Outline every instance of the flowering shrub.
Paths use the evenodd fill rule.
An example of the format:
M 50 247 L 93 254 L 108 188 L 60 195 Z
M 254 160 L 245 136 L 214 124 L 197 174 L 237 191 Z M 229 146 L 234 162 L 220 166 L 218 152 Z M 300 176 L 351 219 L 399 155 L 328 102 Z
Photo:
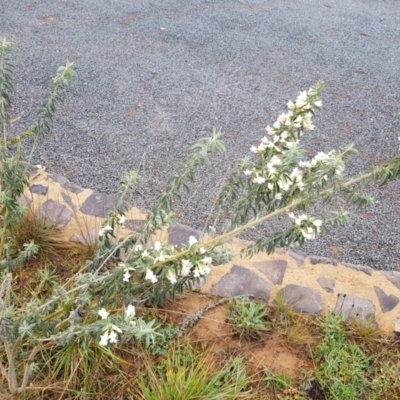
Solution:
M 194 179 L 196 169 L 208 161 L 209 154 L 225 151 L 220 132 L 214 132 L 211 138 L 201 139 L 193 148 L 186 161 L 167 182 L 165 189 L 159 196 L 143 225 L 118 243 L 115 233 L 117 227 L 124 225 L 127 201 L 138 178 L 136 172 L 130 172 L 122 179 L 117 201 L 99 233 L 98 246 L 91 260 L 63 284 L 54 283 L 52 291 L 46 298 L 34 297 L 18 312 L 12 307 L 16 300 L 12 290 L 12 272 L 21 267 L 26 259 L 38 252 L 35 242 L 27 243 L 18 255 L 9 252 L 10 227 L 26 210 L 17 203 L 30 173 L 23 159 L 21 139 L 31 135 L 35 142 L 49 132 L 54 112 L 62 91 L 75 76 L 72 63 L 68 63 L 57 71 L 49 96 L 42 108 L 36 125 L 16 138 L 6 138 L 10 120 L 11 65 L 8 59 L 10 44 L 3 40 L 0 44 L 0 124 L 4 137 L 0 144 L 1 220 L 0 267 L 3 272 L 0 290 L 0 348 L 5 350 L 6 360 L 0 360 L 0 371 L 8 385 L 7 394 L 5 388 L 0 395 L 17 395 L 24 391 L 33 372 L 36 354 L 49 344 L 58 346 L 95 340 L 102 346 L 113 346 L 130 341 L 143 342 L 148 346 L 154 343 L 158 334 L 156 321 L 147 321 L 137 316 L 136 307 L 142 305 L 157 304 L 206 278 L 211 272 L 211 264 L 230 260 L 230 253 L 219 246 L 243 231 L 286 212 L 291 226 L 285 230 L 259 239 L 245 250 L 247 256 L 259 251 L 273 252 L 277 246 L 283 247 L 314 239 L 321 230 L 332 224 L 345 223 L 350 216 L 346 211 L 316 216 L 308 215 L 302 212 L 320 199 L 329 204 L 335 195 L 346 196 L 349 203 L 364 207 L 372 200 L 358 188 L 373 180 L 382 185 L 400 175 L 400 157 L 353 178 L 344 178 L 345 160 L 356 151 L 350 146 L 304 160 L 304 152 L 298 143 L 305 131 L 314 129 L 313 118 L 322 105 L 320 98 L 321 82 L 299 95 L 294 103 L 289 100 L 287 112 L 280 115 L 273 125 L 266 128 L 266 134 L 257 146 L 249 148 L 254 157 L 238 160 L 220 194 L 213 214 L 215 231 L 211 239 L 198 239 L 192 236 L 186 245 L 176 246 L 152 240 L 154 234 L 173 223 L 173 206 Z M 21 380 L 18 370 L 18 364 L 24 369 Z M 13 152 L 8 148 L 16 144 L 18 148 Z M 220 225 L 228 217 L 229 224 Z

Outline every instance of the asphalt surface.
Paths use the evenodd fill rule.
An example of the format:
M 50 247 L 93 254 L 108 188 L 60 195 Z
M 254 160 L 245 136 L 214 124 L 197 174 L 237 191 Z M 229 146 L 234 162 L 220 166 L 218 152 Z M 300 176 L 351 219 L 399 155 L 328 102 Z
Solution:
M 353 141 L 360 153 L 348 163 L 347 174 L 355 174 L 368 167 L 389 160 L 397 153 L 400 133 L 400 3 L 396 0 L 241 0 L 168 0 L 158 1 L 136 0 L 0 0 L 0 35 L 14 42 L 13 61 L 15 67 L 14 132 L 31 125 L 53 74 L 68 59 L 76 63 L 79 79 L 71 85 L 54 122 L 53 132 L 35 155 L 35 162 L 47 165 L 48 169 L 64 174 L 75 183 L 106 193 L 114 193 L 125 170 L 136 169 L 143 178 L 134 196 L 138 206 L 150 208 L 152 200 L 161 190 L 165 181 L 176 169 L 197 139 L 209 135 L 214 127 L 223 129 L 228 150 L 200 172 L 198 186 L 177 210 L 178 220 L 197 228 L 202 227 L 229 165 L 234 159 L 247 155 L 253 142 L 264 136 L 264 128 L 283 112 L 287 101 L 309 87 L 319 78 L 325 81 L 324 106 L 316 121 L 316 130 L 304 137 L 303 145 L 311 154 L 336 148 Z M 307 252 L 371 266 L 378 269 L 394 269 L 400 266 L 400 183 L 395 182 L 382 189 L 370 188 L 376 200 L 375 206 L 356 215 L 347 229 L 337 229 L 306 246 Z M 259 228 L 246 236 L 252 239 L 261 233 Z

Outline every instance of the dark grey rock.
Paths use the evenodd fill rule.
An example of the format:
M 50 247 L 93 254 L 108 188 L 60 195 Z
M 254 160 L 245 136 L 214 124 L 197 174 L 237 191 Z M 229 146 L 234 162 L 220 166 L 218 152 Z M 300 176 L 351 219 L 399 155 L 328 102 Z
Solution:
M 52 174 L 48 174 L 48 175 L 53 181 L 58 183 L 65 189 L 71 192 L 75 193 L 79 193 L 85 190 L 81 187 L 72 183 L 66 178 L 63 176 L 59 174 L 51 173 Z
M 229 273 L 225 274 L 212 288 L 211 293 L 214 295 L 227 298 L 231 298 L 237 296 L 245 295 L 268 301 L 270 296 L 270 292 L 272 288 L 271 284 L 261 278 L 253 272 L 241 266 L 233 265 Z
M 343 266 L 359 271 L 371 276 L 373 271 L 373 269 L 367 266 L 363 265 L 354 264 L 348 263 L 342 263 Z
M 290 250 L 289 248 L 288 254 L 296 261 L 298 266 L 301 267 L 299 266 L 303 265 L 306 255 L 306 253 L 298 249 L 295 249 L 291 248 Z
M 330 264 L 336 266 L 337 264 L 337 260 L 333 259 L 333 258 L 317 256 L 315 255 L 309 255 L 309 257 L 310 263 L 314 265 L 319 264 Z
M 72 212 L 63 205 L 51 199 L 49 199 L 40 207 L 39 211 L 39 215 L 44 218 L 45 222 L 53 224 L 57 224 L 58 228 L 62 228 L 70 221 L 72 216 Z
M 384 291 L 379 287 L 374 285 L 374 289 L 379 301 L 382 312 L 386 312 L 390 311 L 394 308 L 396 307 L 399 302 L 399 298 L 396 296 L 392 294 L 390 295 L 386 295 Z
M 317 280 L 320 285 L 326 292 L 331 293 L 334 291 L 335 284 L 335 280 L 330 278 L 322 277 L 321 277 Z
M 396 271 L 382 271 L 382 274 L 395 286 L 400 290 L 400 273 Z
M 185 225 L 178 224 L 171 226 L 168 230 L 169 235 L 168 239 L 170 244 L 179 246 L 188 244 L 188 239 L 189 241 L 190 236 L 195 236 L 198 241 L 201 237 L 201 231 L 192 228 Z
M 92 193 L 84 202 L 80 208 L 80 211 L 85 214 L 92 215 L 98 217 L 105 217 L 108 215 L 109 211 L 115 204 L 116 196 L 114 195 L 110 195 L 102 193 Z
M 256 261 L 251 264 L 266 276 L 269 280 L 275 284 L 282 284 L 283 279 L 286 271 L 287 266 L 287 262 L 284 260 L 268 260 L 264 261 Z
M 375 307 L 373 303 L 368 299 L 352 296 L 344 294 L 338 294 L 337 302 L 333 313 L 337 314 L 342 313 L 343 321 L 348 322 L 352 320 L 357 320 L 360 324 L 369 326 L 374 329 L 378 328 L 375 317 Z
M 315 315 L 319 314 L 323 308 L 323 300 L 321 296 L 318 292 L 311 288 L 298 285 L 294 284 L 290 284 L 278 291 L 277 296 L 282 298 L 285 305 L 295 312 L 310 314 Z M 275 298 L 274 303 L 276 306 L 278 303 L 276 299 Z
M 44 195 L 46 195 L 48 191 L 48 187 L 44 186 L 40 184 L 34 184 L 30 186 L 29 189 L 32 193 Z

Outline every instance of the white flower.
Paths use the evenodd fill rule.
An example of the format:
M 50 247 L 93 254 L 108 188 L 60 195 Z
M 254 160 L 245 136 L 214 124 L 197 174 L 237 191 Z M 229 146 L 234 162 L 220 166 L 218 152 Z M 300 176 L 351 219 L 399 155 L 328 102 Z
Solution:
M 108 345 L 109 335 L 106 333 L 100 336 L 100 338 L 99 345 L 102 346 L 106 346 Z
M 130 271 L 126 271 L 123 276 L 123 281 L 125 282 L 129 282 L 129 280 L 131 276 L 132 275 L 128 272 Z
M 323 101 L 319 100 L 314 102 L 314 106 L 318 107 L 316 108 L 321 108 L 322 106 L 322 102 Z
M 158 280 L 156 276 L 155 275 L 152 270 L 148 269 L 147 269 L 145 278 L 146 280 L 150 280 L 153 284 L 157 282 Z
M 117 337 L 117 333 L 113 331 L 111 331 L 108 337 L 108 338 L 111 344 L 112 343 L 116 343 L 118 342 Z
M 287 102 L 287 107 L 291 110 L 293 110 L 295 107 L 295 105 L 290 99 L 288 103 Z
M 142 257 L 143 258 L 150 256 L 149 255 L 149 254 L 146 249 L 144 252 L 143 250 Z
M 284 140 L 288 138 L 288 132 L 286 131 L 284 131 L 280 136 L 282 142 L 282 139 L 284 139 Z
M 281 125 L 279 121 L 276 121 L 273 125 L 273 126 L 275 129 L 279 129 Z
M 107 319 L 107 318 L 109 314 L 109 312 L 107 312 L 105 308 L 103 308 L 98 311 L 98 315 L 103 319 Z
M 197 266 L 193 272 L 193 276 L 197 278 L 198 278 L 202 275 L 201 274 L 200 270 Z
M 319 234 L 320 228 L 323 224 L 324 223 L 320 220 L 313 220 L 313 223 L 316 228 L 317 228 L 317 231 Z
M 304 91 L 300 93 L 296 100 L 295 106 L 298 108 L 301 108 L 307 105 L 307 93 L 308 92 Z
M 203 269 L 203 271 L 205 275 L 209 275 L 211 272 L 211 268 L 207 267 L 209 266 L 204 266 Z
M 161 243 L 160 241 L 156 241 L 154 245 L 154 249 L 157 251 L 160 251 L 162 247 Z
M 302 176 L 302 173 L 297 167 L 293 169 L 290 175 L 290 178 L 293 182 L 296 178 L 296 180 L 301 180 Z
M 172 270 L 168 270 L 167 277 L 167 278 L 170 282 L 171 284 L 175 284 L 177 281 L 177 277 L 174 271 Z
M 135 246 L 135 250 L 136 252 L 141 251 L 143 250 L 143 246 L 139 244 Z
M 257 153 L 258 152 L 258 148 L 257 147 L 253 145 L 252 147 L 251 145 L 250 151 L 254 153 Z
M 155 264 L 160 261 L 162 262 L 165 261 L 165 257 L 162 252 L 161 254 L 160 252 L 160 255 L 154 259 L 154 264 Z
M 304 238 L 308 240 L 314 240 L 315 238 L 315 231 L 310 227 L 302 229 L 301 228 L 301 232 Z
M 46 167 L 39 164 L 37 165 L 35 165 L 35 167 L 44 171 L 45 169 L 46 171 Z
M 273 183 L 269 182 L 267 185 L 268 190 L 271 190 L 272 191 L 274 187 Z
M 245 175 L 252 175 L 252 171 L 248 169 L 247 168 L 244 172 Z
M 272 165 L 277 166 L 282 165 L 282 161 L 278 156 L 274 155 L 270 160 L 268 164 L 266 165 Z
M 118 224 L 122 226 L 124 225 L 126 221 L 126 217 L 124 216 L 120 216 L 118 222 Z
M 107 225 L 101 229 L 98 234 L 99 238 L 100 237 L 104 236 L 105 232 L 109 231 L 113 231 L 113 228 L 109 225 Z
M 263 152 L 267 147 L 264 143 L 262 143 L 258 146 L 257 151 L 259 152 Z
M 210 257 L 206 257 L 201 260 L 205 265 L 211 264 L 212 262 L 212 258 Z
M 281 193 L 277 193 L 274 198 L 276 200 L 281 200 L 282 198 L 282 194 Z
M 303 220 L 304 221 L 308 219 L 307 215 L 303 214 L 300 215 L 300 216 L 295 219 L 295 224 L 299 226 L 301 226 Z
M 182 268 L 180 274 L 181 276 L 185 276 L 189 275 L 190 272 L 193 265 L 189 260 L 183 259 L 182 262 Z
M 309 168 L 313 167 L 312 166 L 311 162 L 307 161 L 300 161 L 299 164 L 300 167 Z
M 204 247 L 200 247 L 199 252 L 201 254 L 205 254 L 206 253 L 206 249 Z
M 267 134 L 272 136 L 273 135 L 274 135 L 275 130 L 268 125 L 266 128 Z
M 125 312 L 125 314 L 126 316 L 131 318 L 135 316 L 136 313 L 135 306 L 134 306 L 130 304 L 129 304 Z
M 260 177 L 257 173 L 255 178 L 253 178 L 253 183 L 261 184 L 265 183 L 265 179 L 264 177 Z
M 189 240 L 188 242 L 190 246 L 193 246 L 196 242 L 197 244 L 197 240 L 195 236 L 191 236 L 190 235 Z

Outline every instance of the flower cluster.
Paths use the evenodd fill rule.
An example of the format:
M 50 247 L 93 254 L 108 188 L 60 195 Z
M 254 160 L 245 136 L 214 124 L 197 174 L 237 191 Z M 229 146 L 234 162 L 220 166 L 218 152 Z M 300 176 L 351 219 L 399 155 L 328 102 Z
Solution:
M 114 344 L 118 342 L 119 337 L 124 331 L 118 326 L 114 324 L 110 321 L 107 320 L 110 314 L 104 307 L 98 311 L 98 315 L 100 316 L 102 320 L 106 320 L 106 323 L 104 327 L 104 333 L 100 337 L 99 345 L 106 346 L 110 343 L 110 344 Z M 135 306 L 130 304 L 126 309 L 124 315 L 125 322 L 132 325 L 135 325 L 135 321 L 133 320 L 136 314 Z
M 293 220 L 295 228 L 300 232 L 304 239 L 311 240 L 315 239 L 316 235 L 320 232 L 320 229 L 322 225 L 322 220 L 316 219 L 303 214 L 297 217 L 296 217 L 293 212 L 289 213 L 289 217 Z
M 286 157 L 287 152 L 297 148 L 304 129 L 313 130 L 314 126 L 312 120 L 315 108 L 320 108 L 322 105 L 317 88 L 312 88 L 308 91 L 301 92 L 294 104 L 291 100 L 287 104 L 289 112 L 281 114 L 273 125 L 266 128 L 267 135 L 261 139 L 261 143 L 257 146 L 253 146 L 249 149 L 252 152 L 261 156 L 261 162 L 257 166 L 251 169 L 245 169 L 244 174 L 250 177 L 252 183 L 259 185 L 265 185 L 267 190 L 271 192 L 274 191 L 274 199 L 281 200 L 283 192 L 287 191 L 295 185 L 299 190 L 303 190 L 305 186 L 303 179 L 304 172 L 300 169 L 303 165 L 292 166 L 292 161 L 293 157 Z
M 177 258 L 177 255 L 182 249 L 175 246 L 169 246 L 163 245 L 160 241 L 156 241 L 152 247 L 145 248 L 141 245 L 136 245 L 128 261 L 119 264 L 119 267 L 123 269 L 123 281 L 129 283 L 135 271 L 143 272 L 145 281 L 149 281 L 155 285 L 159 280 L 164 278 L 173 285 L 183 278 L 191 280 L 209 275 L 212 272 L 209 266 L 213 261 L 211 256 L 207 254 L 207 250 L 202 246 L 196 246 L 198 242 L 194 236 L 190 236 L 188 243 L 186 247 L 188 251 L 184 258 Z

